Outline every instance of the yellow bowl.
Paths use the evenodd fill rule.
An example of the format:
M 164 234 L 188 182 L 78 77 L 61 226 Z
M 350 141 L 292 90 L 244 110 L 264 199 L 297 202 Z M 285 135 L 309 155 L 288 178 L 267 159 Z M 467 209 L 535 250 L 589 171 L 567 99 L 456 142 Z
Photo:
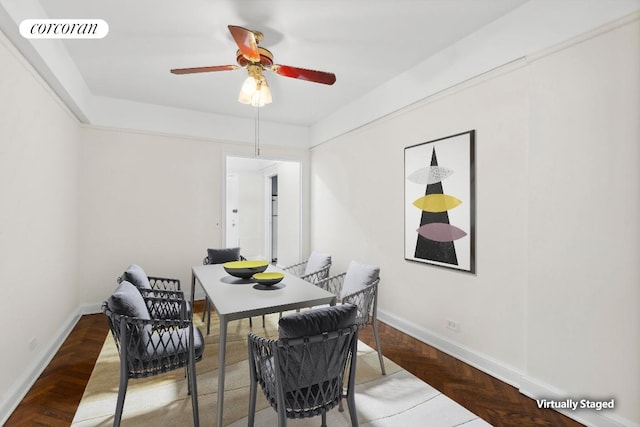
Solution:
M 259 260 L 246 260 L 244 261 L 236 261 L 224 263 L 223 267 L 227 273 L 233 276 L 242 278 L 247 279 L 251 278 L 255 273 L 260 273 L 266 270 L 269 264 L 268 262 Z
M 284 278 L 284 274 L 279 272 L 266 272 L 262 273 L 257 273 L 252 276 L 253 280 L 254 280 L 258 283 L 266 286 L 270 286 L 278 283 Z

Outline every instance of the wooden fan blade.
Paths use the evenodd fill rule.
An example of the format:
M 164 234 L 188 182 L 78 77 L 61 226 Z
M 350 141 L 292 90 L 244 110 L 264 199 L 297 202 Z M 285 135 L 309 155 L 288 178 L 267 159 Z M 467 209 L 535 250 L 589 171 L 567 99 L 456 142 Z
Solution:
M 170 72 L 174 74 L 187 74 L 209 72 L 226 71 L 234 70 L 241 67 L 234 65 L 222 65 L 220 66 L 211 66 L 199 67 L 185 68 L 171 69 Z
M 260 56 L 257 45 L 255 34 L 251 31 L 242 27 L 229 25 L 228 28 L 243 56 L 252 62 L 260 62 Z
M 330 85 L 334 84 L 336 80 L 335 74 L 321 71 L 305 69 L 301 68 L 275 64 L 270 69 L 275 73 L 287 77 Z

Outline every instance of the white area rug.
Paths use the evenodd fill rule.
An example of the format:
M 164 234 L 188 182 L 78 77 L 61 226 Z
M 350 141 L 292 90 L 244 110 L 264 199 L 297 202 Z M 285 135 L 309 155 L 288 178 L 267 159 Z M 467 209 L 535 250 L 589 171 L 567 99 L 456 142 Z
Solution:
M 416 426 L 444 427 L 463 426 L 469 427 L 490 426 L 485 421 L 387 359 L 385 359 L 386 376 L 381 375 L 376 351 L 359 342 L 358 350 L 356 404 L 360 425 L 381 427 Z M 184 426 L 192 424 L 191 402 L 183 369 L 155 377 L 130 381 L 125 401 L 121 426 Z M 112 426 L 118 388 L 119 360 L 114 341 L 109 332 L 71 426 L 78 427 Z M 228 329 L 225 395 L 224 426 L 247 426 L 249 384 L 246 339 L 249 328 L 248 319 L 230 323 Z M 200 425 L 215 426 L 217 394 L 218 330 L 217 316 L 212 316 L 211 334 L 207 336 L 204 359 L 196 365 L 200 415 Z M 277 425 L 276 414 L 259 390 L 255 426 L 272 427 Z M 260 319 L 255 318 L 252 332 L 271 338 L 277 337 L 277 314 L 267 317 L 266 327 L 262 328 Z M 351 426 L 346 401 L 345 412 L 340 412 L 336 408 L 327 414 L 327 424 L 332 427 Z M 288 421 L 288 426 L 320 426 L 320 417 L 309 419 Z M 196 319 L 196 325 L 204 332 L 207 328 Z

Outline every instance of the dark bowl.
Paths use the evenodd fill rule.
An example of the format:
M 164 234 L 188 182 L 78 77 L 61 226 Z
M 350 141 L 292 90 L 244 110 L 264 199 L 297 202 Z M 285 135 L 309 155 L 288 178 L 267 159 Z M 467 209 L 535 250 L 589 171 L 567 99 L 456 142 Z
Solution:
M 235 277 L 246 279 L 251 278 L 254 274 L 263 272 L 268 268 L 269 263 L 265 261 L 255 260 L 248 260 L 244 261 L 238 261 L 228 262 L 222 265 L 227 273 Z
M 284 278 L 284 274 L 279 272 L 266 272 L 264 273 L 257 273 L 252 276 L 253 280 L 258 283 L 266 286 L 270 286 L 278 283 Z

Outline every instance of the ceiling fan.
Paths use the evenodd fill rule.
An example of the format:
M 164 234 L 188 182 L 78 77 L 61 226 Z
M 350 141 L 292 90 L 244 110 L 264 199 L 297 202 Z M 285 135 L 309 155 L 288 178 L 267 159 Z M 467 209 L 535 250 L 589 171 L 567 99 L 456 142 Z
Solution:
M 259 107 L 272 102 L 271 95 L 268 84 L 263 74 L 263 70 L 269 70 L 279 75 L 292 78 L 330 85 L 336 82 L 336 76 L 332 73 L 277 64 L 273 64 L 273 55 L 269 50 L 257 45 L 263 40 L 263 34 L 258 31 L 254 31 L 238 26 L 229 25 L 228 28 L 239 49 L 236 53 L 236 61 L 238 65 L 226 65 L 171 69 L 172 74 L 187 74 L 234 70 L 240 68 L 246 68 L 249 76 L 245 81 L 239 95 L 239 102 Z

